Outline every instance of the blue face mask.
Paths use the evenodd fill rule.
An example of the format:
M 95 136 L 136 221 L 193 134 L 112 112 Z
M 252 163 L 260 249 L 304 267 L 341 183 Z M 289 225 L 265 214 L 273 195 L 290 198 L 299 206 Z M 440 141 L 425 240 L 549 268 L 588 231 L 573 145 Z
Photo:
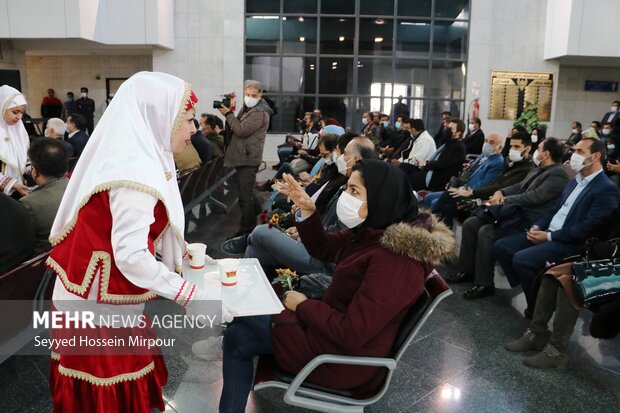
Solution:
M 395 128 L 398 130 L 402 129 L 401 128 L 401 122 L 397 122 L 399 121 L 395 122 Z
M 482 151 L 482 155 L 489 157 L 493 155 L 495 151 L 495 148 L 490 143 L 486 142 L 483 144 Z
M 389 121 L 383 121 L 382 123 L 384 128 L 387 128 L 389 125 Z
M 73 102 L 73 98 L 71 97 L 67 97 L 67 102 Z

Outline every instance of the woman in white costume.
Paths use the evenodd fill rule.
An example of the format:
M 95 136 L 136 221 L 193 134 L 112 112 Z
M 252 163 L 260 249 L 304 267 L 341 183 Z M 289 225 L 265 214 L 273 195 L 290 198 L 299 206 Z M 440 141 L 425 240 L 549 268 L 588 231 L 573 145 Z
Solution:
M 25 112 L 27 103 L 23 95 L 16 89 L 7 85 L 0 86 L 0 109 L 2 113 L 0 117 L 0 192 L 10 195 L 17 191 L 22 196 L 26 195 L 30 192 L 28 187 L 23 182 L 23 175 L 25 171 L 27 158 L 27 153 L 29 146 L 29 137 L 22 121 L 22 117 Z

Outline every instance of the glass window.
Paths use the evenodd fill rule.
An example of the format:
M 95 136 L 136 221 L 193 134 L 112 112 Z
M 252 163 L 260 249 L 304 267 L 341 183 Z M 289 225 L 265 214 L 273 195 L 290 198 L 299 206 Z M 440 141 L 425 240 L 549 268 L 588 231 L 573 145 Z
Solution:
M 353 58 L 337 58 L 329 57 L 320 59 L 319 89 L 319 93 L 326 94 L 353 94 Z
M 375 93 L 371 93 L 371 86 L 375 84 L 387 83 L 391 84 L 393 80 L 392 71 L 392 59 L 382 59 L 360 58 L 357 65 L 358 71 L 358 82 L 357 93 L 361 95 L 369 95 Z
M 435 17 L 457 19 L 469 19 L 469 0 L 435 0 Z
M 363 15 L 379 16 L 380 15 L 394 15 L 394 0 L 360 0 L 360 14 Z
M 320 54 L 353 54 L 355 31 L 355 18 L 321 18 L 320 24 L 321 28 Z
M 283 4 L 284 10 L 283 8 L 284 13 L 317 13 L 317 0 L 284 0 Z
M 298 16 L 300 17 L 287 17 L 287 19 L 283 21 L 283 30 L 282 49 L 283 53 L 310 54 L 316 54 L 317 28 L 317 19 L 313 18 Z
M 427 57 L 430 52 L 430 36 L 431 24 L 429 20 L 411 19 L 407 20 L 397 20 L 396 48 L 396 58 Z
M 282 88 L 283 92 L 311 93 L 315 93 L 316 89 L 316 74 L 317 70 L 315 57 L 283 57 Z
M 467 31 L 468 23 L 461 21 L 435 21 L 433 28 L 433 58 L 450 58 L 465 59 L 467 46 Z
M 425 122 L 426 128 L 433 137 L 438 132 L 441 122 L 441 113 L 445 111 L 449 111 L 453 117 L 460 118 L 463 111 L 463 101 L 433 101 L 429 102 L 428 107 L 427 122 Z
M 398 5 L 398 16 L 421 16 L 425 17 L 427 16 L 431 17 L 431 10 L 432 0 L 399 0 Z
M 391 56 L 392 54 L 393 42 L 393 20 L 377 18 L 375 19 L 360 19 L 359 40 L 359 55 L 380 55 Z
M 271 117 L 271 131 L 273 132 L 278 131 L 297 132 L 296 127 L 299 119 L 303 118 L 304 113 L 312 111 L 315 107 L 315 100 L 314 96 L 307 97 L 301 96 L 295 96 L 281 95 L 276 97 L 270 97 L 274 102 L 276 104 L 277 114 Z
M 432 68 L 432 78 L 430 94 L 433 98 L 440 97 L 447 99 L 464 99 L 464 93 L 465 69 L 465 63 L 459 62 L 449 62 L 433 61 Z
M 254 16 L 246 18 L 246 53 L 277 53 L 280 34 L 280 21 L 278 16 Z
M 345 97 L 319 97 L 319 108 L 321 109 L 323 118 L 333 118 L 337 120 L 343 128 L 350 124 L 351 120 L 349 115 L 350 99 Z
M 246 13 L 280 13 L 280 0 L 261 0 L 259 1 L 246 1 Z
M 246 56 L 245 71 L 245 78 L 257 80 L 262 83 L 264 90 L 271 92 L 276 92 L 280 90 L 280 57 L 274 56 Z
M 428 61 L 402 60 L 396 60 L 395 65 L 395 70 L 393 80 L 395 84 L 406 86 L 406 90 L 403 94 L 401 89 L 393 96 L 397 96 L 401 94 L 406 97 L 417 98 L 426 98 L 430 97 L 430 79 L 428 67 Z
M 355 0 L 321 0 L 321 14 L 355 14 Z

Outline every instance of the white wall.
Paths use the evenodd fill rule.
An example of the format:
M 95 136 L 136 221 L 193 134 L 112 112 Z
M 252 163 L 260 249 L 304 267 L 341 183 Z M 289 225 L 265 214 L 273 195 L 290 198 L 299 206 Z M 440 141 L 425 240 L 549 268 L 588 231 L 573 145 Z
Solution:
M 140 1 L 112 0 L 0 0 L 0 38 L 28 39 L 71 38 L 81 38 L 107 44 L 134 45 L 151 44 L 169 48 L 174 46 L 172 33 L 174 29 L 171 17 L 174 6 L 174 0 L 144 0 Z
M 197 107 L 198 112 L 220 113 L 212 108 L 212 101 L 222 94 L 235 91 L 238 97 L 243 95 L 244 58 L 244 0 L 204 0 L 200 1 L 176 0 L 174 14 L 175 50 L 154 49 L 153 54 L 153 70 L 170 73 L 191 83 L 199 100 Z
M 78 99 L 81 86 L 89 87 L 89 97 L 96 101 L 95 122 L 100 118 L 105 108 L 106 78 L 127 78 L 137 72 L 145 70 L 152 70 L 152 56 L 111 56 L 101 55 L 91 56 L 85 55 L 83 56 L 27 56 L 27 82 L 29 87 L 27 95 L 29 106 L 29 114 L 34 117 L 40 116 L 40 104 L 42 99 L 47 93 L 47 88 L 53 88 L 58 98 L 64 101 L 68 91 L 72 91 Z M 100 79 L 96 79 L 96 75 L 100 75 Z
M 550 72 L 554 74 L 554 86 L 551 119 L 548 130 L 552 135 L 556 130 L 555 116 L 557 87 L 559 66 L 557 62 L 544 60 L 545 23 L 546 19 L 546 0 L 519 0 L 517 13 L 515 0 L 472 0 L 466 94 L 467 104 L 473 99 L 472 88 L 474 81 L 480 85 L 480 117 L 482 121 L 482 127 L 485 132 L 498 132 L 504 137 L 514 121 L 504 120 L 488 120 L 491 83 L 491 70 L 529 71 L 534 72 Z
M 15 49 L 11 40 L 0 40 L 1 57 L 0 58 L 0 69 L 19 70 L 20 72 L 20 77 L 22 88 L 22 92 L 27 96 L 28 89 L 28 85 L 26 73 L 26 64 L 25 53 L 23 50 Z
M 620 1 L 616 0 L 548 0 L 547 7 L 548 22 L 546 31 L 545 58 L 555 58 L 563 56 L 585 56 L 620 57 L 620 25 L 618 25 L 618 16 L 620 16 Z

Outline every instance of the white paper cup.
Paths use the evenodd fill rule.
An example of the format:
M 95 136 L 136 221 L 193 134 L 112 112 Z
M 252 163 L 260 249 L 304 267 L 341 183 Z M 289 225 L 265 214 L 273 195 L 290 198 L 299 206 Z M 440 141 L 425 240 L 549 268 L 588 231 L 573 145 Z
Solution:
M 220 271 L 221 281 L 222 286 L 227 287 L 231 287 L 237 285 L 238 270 L 239 262 L 237 259 L 222 259 L 218 261 Z
M 188 253 L 189 265 L 191 269 L 203 269 L 205 265 L 205 261 L 206 249 L 207 248 L 206 244 L 200 243 L 193 243 L 188 245 Z

